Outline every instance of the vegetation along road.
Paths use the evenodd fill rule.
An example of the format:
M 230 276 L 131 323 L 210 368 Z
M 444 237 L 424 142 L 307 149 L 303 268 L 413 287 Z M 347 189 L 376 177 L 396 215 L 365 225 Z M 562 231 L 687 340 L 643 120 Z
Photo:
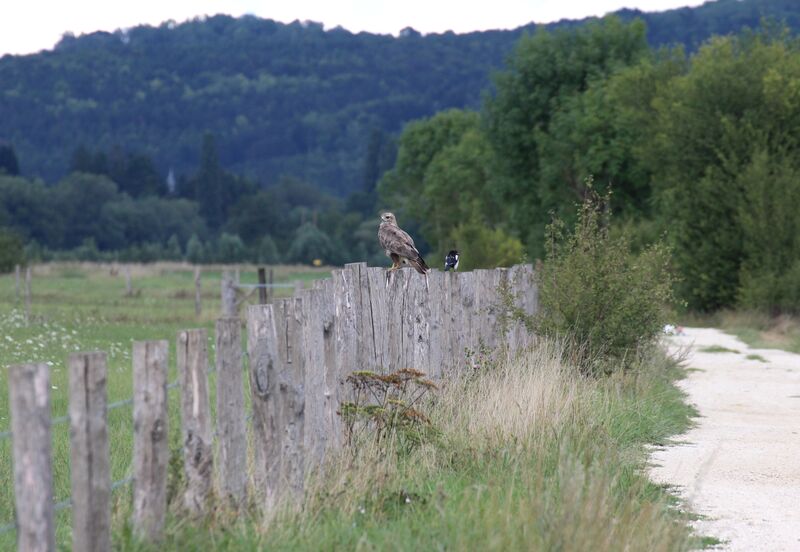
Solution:
M 652 453 L 652 475 L 657 481 L 677 486 L 690 508 L 701 516 L 695 523 L 698 533 L 719 537 L 725 549 L 748 551 L 800 550 L 800 510 L 797 506 L 797 498 L 800 494 L 800 425 L 800 355 L 774 349 L 751 349 L 740 340 L 715 329 L 686 329 L 682 335 L 670 337 L 670 347 L 687 352 L 687 378 L 680 383 L 700 415 L 695 426 L 675 443 Z

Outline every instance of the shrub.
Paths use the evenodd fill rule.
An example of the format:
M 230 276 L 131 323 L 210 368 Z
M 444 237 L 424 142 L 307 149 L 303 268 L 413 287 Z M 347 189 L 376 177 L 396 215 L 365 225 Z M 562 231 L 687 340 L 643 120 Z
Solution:
M 632 366 L 639 353 L 654 343 L 666 318 L 668 305 L 672 302 L 673 279 L 669 270 L 669 250 L 659 242 L 644 249 L 638 256 L 631 254 L 629 239 L 625 234 L 614 238 L 609 235 L 610 212 L 608 194 L 601 198 L 590 189 L 588 197 L 578 209 L 578 218 L 573 231 L 568 232 L 563 222 L 556 220 L 548 227 L 546 236 L 548 256 L 537 276 L 540 296 L 540 313 L 535 325 L 541 334 L 566 339 L 570 344 L 569 350 L 577 366 L 587 373 L 603 373 Z
M 258 262 L 266 264 L 276 264 L 280 262 L 280 258 L 277 246 L 271 236 L 265 235 L 259 243 L 257 254 Z
M 24 264 L 25 258 L 23 246 L 21 239 L 16 234 L 4 229 L 0 229 L 0 273 L 4 273 L 12 271 L 15 265 L 20 265 Z
M 186 252 L 186 256 L 188 261 L 194 264 L 202 263 L 205 259 L 205 250 L 201 240 L 200 240 L 196 234 L 193 234 L 187 243 Z

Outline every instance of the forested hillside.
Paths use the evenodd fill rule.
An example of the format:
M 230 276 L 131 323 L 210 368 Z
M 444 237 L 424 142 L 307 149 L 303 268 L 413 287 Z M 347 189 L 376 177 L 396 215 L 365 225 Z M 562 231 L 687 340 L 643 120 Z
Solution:
M 100 32 L 78 38 L 67 36 L 53 49 L 36 55 L 0 58 L 0 139 L 14 144 L 23 174 L 53 182 L 67 174 L 76 147 L 141 154 L 151 158 L 159 175 L 185 175 L 196 169 L 202 136 L 208 130 L 215 135 L 221 166 L 270 187 L 287 174 L 342 196 L 362 187 L 369 150 L 387 145 L 406 122 L 449 108 L 477 108 L 493 71 L 499 69 L 521 35 L 536 28 L 533 24 L 516 30 L 421 36 L 409 28 L 397 38 L 336 29 L 324 30 L 320 24 L 297 22 L 287 25 L 253 17 L 217 16 L 178 25 L 168 22 L 158 27 L 143 26 L 111 34 Z M 642 18 L 647 24 L 650 45 L 682 43 L 691 51 L 711 35 L 757 26 L 763 16 L 785 19 L 792 29 L 800 26 L 800 7 L 791 0 L 721 0 L 696 8 L 648 14 L 627 10 L 620 12 L 621 19 Z M 582 25 L 584 21 L 564 22 L 549 27 Z

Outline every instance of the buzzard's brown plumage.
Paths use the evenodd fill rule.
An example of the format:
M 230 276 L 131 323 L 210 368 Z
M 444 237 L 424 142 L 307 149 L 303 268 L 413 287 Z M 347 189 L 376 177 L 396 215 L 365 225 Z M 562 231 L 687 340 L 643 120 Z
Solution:
M 402 267 L 403 264 L 408 264 L 415 268 L 420 274 L 427 274 L 430 270 L 416 248 L 412 239 L 409 234 L 402 230 L 397 224 L 395 217 L 392 213 L 383 213 L 381 216 L 381 222 L 378 232 L 378 238 L 381 246 L 387 255 L 392 259 L 393 265 L 390 270 L 396 270 Z

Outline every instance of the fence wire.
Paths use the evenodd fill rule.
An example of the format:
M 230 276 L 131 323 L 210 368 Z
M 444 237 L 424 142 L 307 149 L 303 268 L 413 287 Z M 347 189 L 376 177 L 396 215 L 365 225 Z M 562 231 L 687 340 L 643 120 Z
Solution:
M 107 405 L 106 410 L 107 412 L 133 404 L 133 397 L 117 401 Z M 54 504 L 54 511 L 58 512 L 72 507 L 72 496 Z M 16 530 L 16 520 L 0 525 L 0 535 Z M 111 487 L 112 492 L 120 487 L 128 484 L 133 481 L 133 476 L 112 482 Z M 51 419 L 51 425 L 61 424 L 69 421 L 69 415 L 64 415 Z M 11 430 L 0 432 L 0 441 L 14 436 Z M 179 386 L 179 380 L 175 380 L 167 385 L 167 390 L 173 389 Z M 216 367 L 211 367 L 207 371 L 207 375 L 216 372 Z M 252 420 L 253 415 L 251 413 L 246 419 L 247 423 Z M 216 430 L 213 435 L 216 437 Z

